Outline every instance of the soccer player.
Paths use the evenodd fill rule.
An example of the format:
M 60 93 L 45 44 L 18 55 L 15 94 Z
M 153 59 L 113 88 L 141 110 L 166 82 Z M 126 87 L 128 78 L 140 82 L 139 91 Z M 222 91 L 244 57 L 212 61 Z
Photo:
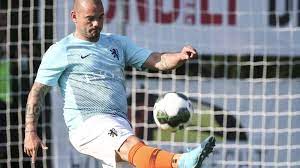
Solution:
M 92 156 L 100 161 L 103 167 L 116 167 L 117 158 L 128 162 L 138 168 L 169 168 L 173 167 L 186 168 L 196 168 L 201 167 L 203 161 L 212 151 L 215 144 L 215 138 L 211 136 L 204 141 L 196 148 L 189 152 L 181 154 L 176 154 L 148 146 L 141 140 L 134 135 L 127 118 L 127 107 L 125 86 L 124 69 L 126 65 L 132 66 L 139 69 L 147 68 L 157 70 L 170 70 L 178 67 L 190 59 L 197 58 L 197 51 L 191 46 L 184 46 L 181 51 L 176 53 L 163 53 L 153 52 L 147 49 L 139 47 L 127 38 L 123 36 L 101 33 L 103 25 L 104 13 L 103 5 L 101 0 L 75 0 L 73 8 L 71 12 L 71 18 L 75 25 L 75 31 L 50 47 L 44 55 L 35 80 L 27 100 L 24 147 L 25 153 L 32 157 L 32 162 L 36 161 L 37 148 L 48 149 L 38 136 L 36 130 L 39 114 L 46 94 L 49 90 L 51 86 L 59 85 L 64 101 L 64 119 L 69 131 L 69 138 L 72 145 L 81 153 Z

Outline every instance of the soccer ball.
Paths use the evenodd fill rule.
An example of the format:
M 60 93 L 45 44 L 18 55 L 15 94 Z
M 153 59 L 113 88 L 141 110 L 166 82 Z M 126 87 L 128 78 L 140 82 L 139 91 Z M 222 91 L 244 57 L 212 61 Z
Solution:
M 193 107 L 191 101 L 183 94 L 174 92 L 165 93 L 162 97 L 158 98 L 154 106 L 153 113 L 155 122 L 158 126 L 160 128 L 164 130 L 168 130 L 175 131 L 179 129 L 181 129 L 188 123 L 192 116 L 193 111 Z

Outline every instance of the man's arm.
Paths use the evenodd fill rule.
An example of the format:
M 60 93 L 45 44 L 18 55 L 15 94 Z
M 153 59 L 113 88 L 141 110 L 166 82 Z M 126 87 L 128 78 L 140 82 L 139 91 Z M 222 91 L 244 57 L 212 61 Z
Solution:
M 35 163 L 37 151 L 40 146 L 44 149 L 48 149 L 47 148 L 42 142 L 40 138 L 38 137 L 37 132 L 37 128 L 38 120 L 42 106 L 43 106 L 46 93 L 49 91 L 50 87 L 46 85 L 45 85 L 35 82 L 33 85 L 28 97 L 26 109 L 25 122 L 25 131 L 24 148 L 24 152 L 28 155 L 32 157 L 32 162 Z
M 185 63 L 187 60 L 197 58 L 198 56 L 197 52 L 193 47 L 189 46 L 186 46 L 182 48 L 181 52 L 175 53 L 159 53 L 155 52 L 151 54 L 144 64 L 143 66 L 146 68 L 152 69 L 155 70 L 162 70 L 162 71 L 166 70 L 170 70 L 175 69 Z

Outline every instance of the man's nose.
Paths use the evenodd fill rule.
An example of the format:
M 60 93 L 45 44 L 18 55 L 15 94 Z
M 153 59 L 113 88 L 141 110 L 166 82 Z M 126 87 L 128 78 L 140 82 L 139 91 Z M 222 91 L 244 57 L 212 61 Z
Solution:
M 94 28 L 95 27 L 99 27 L 99 23 L 100 25 L 99 21 L 96 21 L 96 20 L 92 22 Z

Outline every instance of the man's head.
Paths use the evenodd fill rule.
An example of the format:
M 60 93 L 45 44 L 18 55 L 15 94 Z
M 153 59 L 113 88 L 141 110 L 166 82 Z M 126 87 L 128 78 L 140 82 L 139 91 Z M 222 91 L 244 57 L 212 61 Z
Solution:
M 71 17 L 76 26 L 75 35 L 75 36 L 88 41 L 94 42 L 98 41 L 100 34 L 101 31 L 103 27 L 104 13 L 103 5 L 101 0 L 74 0 L 74 4 L 73 9 L 71 12 Z

